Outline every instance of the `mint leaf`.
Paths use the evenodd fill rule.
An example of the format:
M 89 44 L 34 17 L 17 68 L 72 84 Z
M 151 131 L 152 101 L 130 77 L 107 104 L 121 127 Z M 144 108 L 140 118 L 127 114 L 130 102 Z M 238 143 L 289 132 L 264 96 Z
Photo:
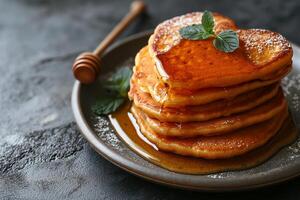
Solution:
M 205 11 L 202 17 L 202 24 L 196 24 L 181 28 L 179 31 L 181 36 L 185 39 L 194 40 L 203 40 L 215 35 L 213 30 L 214 26 L 214 21 L 212 13 L 208 11 Z
M 103 94 L 92 107 L 92 111 L 97 115 L 106 115 L 111 113 L 117 110 L 119 106 L 121 106 L 127 97 L 127 95 L 130 85 L 130 80 L 132 73 L 132 72 L 131 68 L 127 67 L 123 67 L 118 70 L 109 78 L 102 83 L 100 89 L 103 93 Z M 104 93 L 107 92 L 107 94 Z
M 226 30 L 217 35 L 213 42 L 214 46 L 221 51 L 228 53 L 228 52 L 232 52 L 238 48 L 239 46 L 239 39 L 237 33 L 231 30 Z
M 201 22 L 203 27 L 207 33 L 214 34 L 213 27 L 214 29 L 214 21 L 213 14 L 209 11 L 204 11 L 204 14 L 203 14 Z
M 130 79 L 132 74 L 132 70 L 128 67 L 123 67 L 125 68 L 121 68 L 106 81 L 105 86 L 105 87 L 113 92 L 118 94 L 123 97 L 127 97 L 127 93 L 129 89 L 130 85 Z
M 106 115 L 111 113 L 117 110 L 119 106 L 123 104 L 124 100 L 124 98 L 120 97 L 116 97 L 104 96 L 100 98 L 102 99 L 98 99 L 96 103 L 92 106 L 92 111 L 97 115 Z
M 208 38 L 212 36 L 211 34 L 206 31 L 202 25 L 203 24 L 195 24 L 193 25 L 181 28 L 179 31 L 181 36 L 185 39 L 192 40 L 203 40 Z
M 179 30 L 179 32 L 182 38 L 190 40 L 204 40 L 209 38 L 214 37 L 213 44 L 218 50 L 228 53 L 228 52 L 232 52 L 238 48 L 239 46 L 239 39 L 237 33 L 232 30 L 226 30 L 222 32 L 218 35 L 215 34 L 214 29 L 215 24 L 213 14 L 209 11 L 204 11 L 201 21 L 202 24 L 195 24 L 190 26 L 184 27 Z

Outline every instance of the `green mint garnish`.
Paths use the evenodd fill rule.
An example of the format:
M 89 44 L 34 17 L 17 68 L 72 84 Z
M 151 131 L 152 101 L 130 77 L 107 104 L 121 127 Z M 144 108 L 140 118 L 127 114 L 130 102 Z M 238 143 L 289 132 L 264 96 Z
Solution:
M 132 74 L 132 70 L 127 67 L 123 67 L 125 68 L 121 68 L 108 79 L 101 84 L 102 86 L 101 90 L 105 90 L 105 92 L 103 91 L 101 96 L 97 101 L 92 107 L 92 111 L 97 115 L 106 115 L 111 113 L 115 111 L 124 103 L 126 98 L 127 98 L 127 93 L 129 89 L 130 85 L 130 79 Z
M 239 46 L 239 41 L 237 33 L 231 30 L 226 30 L 217 35 L 213 42 L 213 43 L 216 48 L 221 50 L 225 52 L 231 52 L 238 48 Z
M 185 39 L 192 40 L 204 40 L 209 38 L 212 37 L 214 38 L 213 43 L 214 46 L 219 50 L 227 53 L 235 51 L 239 46 L 239 41 L 238 36 L 236 32 L 232 30 L 226 30 L 216 35 L 213 29 L 214 29 L 215 24 L 214 23 L 214 19 L 212 13 L 209 11 L 205 11 L 202 17 L 201 24 L 196 24 L 181 28 L 179 31 L 181 36 Z
M 97 101 L 92 107 L 92 111 L 97 115 L 106 115 L 111 113 L 115 111 L 123 104 L 124 100 L 124 98 L 120 97 L 113 97 L 107 96 L 99 99 Z
M 213 27 L 214 29 L 214 19 L 212 13 L 208 11 L 205 11 L 203 14 L 201 21 L 202 24 L 206 32 L 210 34 L 214 34 Z
M 182 37 L 186 39 L 193 40 L 203 40 L 208 38 L 212 36 L 214 36 L 213 35 L 207 32 L 204 28 L 202 24 L 193 24 L 195 25 L 188 26 L 181 29 L 179 31 Z
M 130 68 L 126 67 L 122 68 L 121 68 L 106 81 L 104 87 L 118 94 L 122 97 L 127 97 L 127 93 L 129 89 L 130 85 L 130 79 L 132 74 L 132 70 Z

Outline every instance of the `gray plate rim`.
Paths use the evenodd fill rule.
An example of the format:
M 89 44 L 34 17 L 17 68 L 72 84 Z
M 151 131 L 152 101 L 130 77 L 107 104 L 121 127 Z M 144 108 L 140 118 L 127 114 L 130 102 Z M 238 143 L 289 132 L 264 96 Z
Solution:
M 290 165 L 283 171 L 274 170 L 264 174 L 256 174 L 246 179 L 234 178 L 236 179 L 208 179 L 200 177 L 197 183 L 189 181 L 189 176 L 199 176 L 197 175 L 191 175 L 179 174 L 176 176 L 166 173 L 160 173 L 150 168 L 135 163 L 130 160 L 123 157 L 115 151 L 106 146 L 93 131 L 84 117 L 81 107 L 80 97 L 82 86 L 78 81 L 75 81 L 72 92 L 71 103 L 74 116 L 80 131 L 85 138 L 94 150 L 107 160 L 126 171 L 135 175 L 153 182 L 161 184 L 185 189 L 207 191 L 232 191 L 258 188 L 283 182 L 296 177 L 300 175 L 300 163 L 295 163 Z M 108 50 L 108 52 L 121 46 L 124 45 L 133 40 L 137 40 L 150 35 L 151 31 L 147 31 L 132 35 L 122 40 Z M 294 44 L 293 47 L 294 51 L 300 52 L 300 48 Z

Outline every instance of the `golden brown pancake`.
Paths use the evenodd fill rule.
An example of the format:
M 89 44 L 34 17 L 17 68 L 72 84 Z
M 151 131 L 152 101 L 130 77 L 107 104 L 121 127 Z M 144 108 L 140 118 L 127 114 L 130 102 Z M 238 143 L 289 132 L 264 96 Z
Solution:
M 136 108 L 136 110 L 140 112 L 149 127 L 155 132 L 160 135 L 182 137 L 194 137 L 199 135 L 206 136 L 219 135 L 231 132 L 236 130 L 242 128 L 265 121 L 284 111 L 287 106 L 287 104 L 281 90 L 280 90 L 276 96 L 270 100 L 263 104 L 255 108 L 248 111 L 228 116 L 201 122 L 187 122 L 183 123 L 169 122 L 162 122 L 156 119 L 151 118 L 141 111 L 140 109 Z M 135 104 L 132 106 L 135 107 Z
M 155 62 L 156 70 L 161 77 L 163 81 L 167 83 L 170 88 L 189 88 L 193 90 L 205 88 L 222 87 L 227 87 L 244 83 L 256 80 L 263 80 L 291 64 L 291 59 L 293 54 L 292 49 L 288 41 L 281 34 L 266 30 L 255 29 L 243 30 L 237 30 L 240 42 L 239 48 L 231 53 L 226 53 L 216 49 L 213 45 L 212 38 L 204 40 L 187 40 L 180 38 L 179 29 L 188 25 L 201 23 L 202 13 L 192 13 L 187 15 L 183 15 L 166 21 L 158 26 L 149 40 L 149 51 L 151 56 Z M 226 29 L 236 29 L 235 25 L 230 23 L 229 19 L 220 15 L 214 14 L 216 24 L 221 24 L 226 20 Z M 222 25 L 220 30 L 217 25 L 216 32 L 218 32 L 224 30 Z
M 188 156 L 199 157 L 209 159 L 221 159 L 228 158 L 236 156 L 243 154 L 263 145 L 273 137 L 277 132 L 288 115 L 287 106 L 283 112 L 278 114 L 269 120 L 246 128 L 240 129 L 229 134 L 222 135 L 218 136 L 207 137 L 203 136 L 199 136 L 195 138 L 187 138 L 185 139 L 172 137 L 168 137 L 159 135 L 152 130 L 148 125 L 144 117 L 141 112 L 134 107 L 131 108 L 132 113 L 137 121 L 139 125 L 140 129 L 144 136 L 152 142 L 161 150 L 167 151 L 182 155 Z
M 217 101 L 207 104 L 197 106 L 173 107 L 165 107 L 153 100 L 150 94 L 147 93 L 140 90 L 138 85 L 136 85 L 132 80 L 131 85 L 131 89 L 129 93 L 129 97 L 134 101 L 135 106 L 142 110 L 146 114 L 150 117 L 158 120 L 162 122 L 177 122 L 200 121 L 204 121 L 241 112 L 243 112 L 253 108 L 269 100 L 277 94 L 278 88 L 278 83 L 245 93 L 236 97 L 232 99 L 221 100 Z
M 171 152 L 186 156 L 199 157 L 207 159 L 221 159 L 235 157 L 246 153 L 267 143 L 279 130 L 288 115 L 287 104 L 280 86 L 280 81 L 291 69 L 292 59 L 292 49 L 288 41 L 280 34 L 266 30 L 253 29 L 245 30 L 239 29 L 231 19 L 218 14 L 214 13 L 215 26 L 214 31 L 218 33 L 224 30 L 232 29 L 238 33 L 240 45 L 234 52 L 225 53 L 213 47 L 213 39 L 199 40 L 184 40 L 179 33 L 180 28 L 201 23 L 202 13 L 197 12 L 181 16 L 165 21 L 156 28 L 146 47 L 142 48 L 136 56 L 130 88 L 129 97 L 133 101 L 131 110 L 143 135 L 151 142 L 155 144 L 159 150 Z
M 279 71 L 273 74 L 273 76 L 270 75 L 267 80 L 257 80 L 233 86 L 229 87 L 215 88 L 207 88 L 195 91 L 196 90 L 190 90 L 190 88 L 180 89 L 174 89 L 170 88 L 163 83 L 160 79 L 155 72 L 155 65 L 152 58 L 149 54 L 147 47 L 144 47 L 137 55 L 135 61 L 136 65 L 134 68 L 134 73 L 132 79 L 134 81 L 139 85 L 139 89 L 145 92 L 150 93 L 153 99 L 160 104 L 170 107 L 177 107 L 189 105 L 195 105 L 206 104 L 217 100 L 224 99 L 232 98 L 243 93 L 278 82 L 280 80 L 291 70 L 291 66 L 287 66 Z

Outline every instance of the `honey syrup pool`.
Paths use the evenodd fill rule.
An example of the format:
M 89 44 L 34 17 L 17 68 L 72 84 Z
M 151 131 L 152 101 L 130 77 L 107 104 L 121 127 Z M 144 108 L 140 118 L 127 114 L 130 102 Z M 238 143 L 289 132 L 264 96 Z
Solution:
M 113 114 L 109 116 L 109 118 L 119 138 L 133 151 L 148 161 L 159 166 L 171 171 L 187 174 L 208 174 L 227 171 L 247 169 L 258 165 L 266 161 L 282 148 L 291 143 L 297 138 L 297 130 L 290 116 L 285 121 L 279 132 L 266 144 L 259 148 L 237 157 L 226 159 L 211 160 L 178 155 L 172 153 L 161 151 L 140 132 L 139 127 L 130 111 L 131 104 L 128 102 Z

